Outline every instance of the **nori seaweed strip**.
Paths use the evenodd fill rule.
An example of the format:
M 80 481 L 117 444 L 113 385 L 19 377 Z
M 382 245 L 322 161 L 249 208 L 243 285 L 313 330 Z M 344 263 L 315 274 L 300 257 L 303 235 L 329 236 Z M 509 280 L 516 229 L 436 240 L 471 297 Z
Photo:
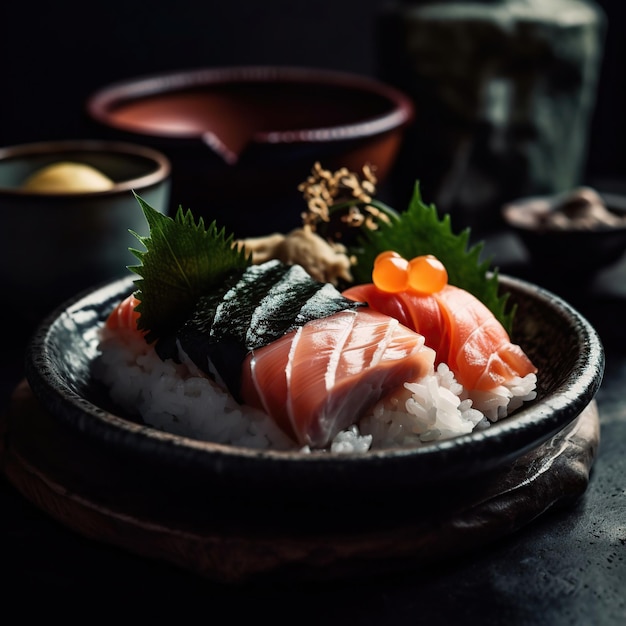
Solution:
M 252 266 L 246 269 L 238 283 L 226 293 L 216 312 L 212 332 L 214 340 L 218 342 L 234 337 L 249 350 L 264 345 L 273 339 L 263 342 L 248 338 L 251 328 L 255 323 L 255 317 L 259 308 L 264 305 L 265 298 L 280 284 L 291 271 L 291 267 L 273 259 L 261 265 Z M 274 332 L 274 339 L 285 332 L 286 324 L 277 317 Z M 293 282 L 288 278 L 287 283 Z
M 299 265 L 292 265 L 281 279 L 267 293 L 260 301 L 251 319 L 250 326 L 246 334 L 246 344 L 249 350 L 262 347 L 277 339 L 285 333 L 298 327 L 296 320 L 303 306 L 320 291 L 324 284 L 316 281 Z M 330 310 L 326 312 L 319 311 L 321 315 L 327 315 L 334 311 Z
M 263 264 L 248 267 L 230 289 L 201 298 L 191 318 L 180 330 L 177 336 L 183 349 L 198 367 L 212 377 L 217 373 L 234 397 L 240 401 L 241 367 L 246 356 L 251 350 L 265 346 L 286 333 L 312 320 L 327 316 L 342 310 L 357 308 L 364 305 L 344 297 L 330 284 L 315 281 L 301 266 L 284 264 L 274 260 Z
M 198 368 L 215 380 L 217 375 L 229 389 L 234 397 L 238 399 L 239 382 L 242 362 L 249 351 L 242 339 L 242 324 L 247 323 L 256 305 L 253 299 L 242 301 L 238 295 L 241 291 L 245 292 L 247 283 L 257 284 L 259 288 L 267 290 L 287 270 L 278 263 L 258 270 L 260 266 L 251 266 L 244 272 L 230 278 L 221 290 L 213 292 L 199 299 L 191 317 L 178 331 L 176 337 L 185 352 Z
M 207 348 L 210 337 L 210 333 L 216 309 L 223 299 L 224 295 L 237 281 L 241 275 L 240 271 L 226 276 L 221 286 L 207 295 L 200 298 L 196 304 L 189 319 L 175 333 L 161 336 L 155 344 L 155 350 L 161 359 L 171 358 L 176 361 L 180 361 L 177 343 L 179 341 L 187 354 L 198 367 L 207 374 L 212 374 L 207 363 Z
M 350 301 L 344 296 L 330 283 L 326 283 L 308 300 L 304 303 L 294 321 L 293 328 L 303 325 L 310 321 L 324 317 L 343 310 L 360 308 L 368 305 L 364 302 L 358 302 Z
M 238 362 L 245 356 L 246 352 L 239 342 L 232 342 L 228 346 L 225 341 L 222 350 L 224 355 L 232 357 L 224 363 L 214 361 L 220 361 L 220 354 L 215 352 L 215 340 L 212 333 L 215 313 L 221 302 L 225 291 L 206 295 L 199 299 L 191 317 L 179 330 L 176 337 L 182 348 L 195 365 L 213 379 L 218 372 L 220 377 L 224 377 L 222 371 L 226 372 L 230 370 L 229 362 Z

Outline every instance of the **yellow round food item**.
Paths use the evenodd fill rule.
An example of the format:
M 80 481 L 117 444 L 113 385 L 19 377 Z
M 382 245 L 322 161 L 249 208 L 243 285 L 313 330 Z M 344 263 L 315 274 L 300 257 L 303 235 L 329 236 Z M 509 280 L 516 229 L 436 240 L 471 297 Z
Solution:
M 28 177 L 22 185 L 23 189 L 38 193 L 74 193 L 98 191 L 110 189 L 114 184 L 112 180 L 92 166 L 68 161 L 55 163 L 42 168 Z

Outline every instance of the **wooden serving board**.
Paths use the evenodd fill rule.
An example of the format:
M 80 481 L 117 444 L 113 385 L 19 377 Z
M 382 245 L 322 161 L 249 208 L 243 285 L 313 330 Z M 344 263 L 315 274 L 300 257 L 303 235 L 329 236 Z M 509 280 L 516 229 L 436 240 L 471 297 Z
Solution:
M 16 436 L 11 424 L 27 415 L 45 419 L 47 414 L 34 397 L 27 383 L 23 381 L 15 390 L 8 413 L 0 416 L 0 464 L 9 482 L 26 498 L 46 513 L 77 533 L 94 540 L 119 547 L 137 555 L 169 563 L 215 581 L 238 583 L 261 577 L 301 576 L 309 579 L 363 575 L 407 568 L 415 570 L 446 558 L 457 557 L 520 529 L 551 508 L 569 505 L 586 491 L 600 439 L 599 414 L 594 400 L 575 421 L 548 441 L 516 461 L 505 471 L 481 483 L 471 504 L 464 503 L 441 517 L 395 521 L 391 527 L 324 533 L 260 529 L 251 522 L 249 529 L 229 531 L 203 517 L 201 522 L 188 521 L 184 526 L 168 525 L 159 520 L 139 518 L 120 506 L 103 505 L 96 491 L 59 481 L 30 450 L 27 430 Z M 99 471 L 97 467 L 84 467 L 86 473 Z

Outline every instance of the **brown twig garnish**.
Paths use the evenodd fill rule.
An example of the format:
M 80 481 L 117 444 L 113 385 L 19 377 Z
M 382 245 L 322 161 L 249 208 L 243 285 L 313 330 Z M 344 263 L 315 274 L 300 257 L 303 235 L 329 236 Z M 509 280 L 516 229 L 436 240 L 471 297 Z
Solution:
M 302 213 L 303 224 L 315 230 L 323 223 L 329 223 L 334 209 L 342 209 L 337 219 L 348 228 L 359 228 L 363 226 L 371 230 L 377 229 L 377 220 L 389 221 L 388 215 L 372 204 L 376 189 L 377 180 L 374 169 L 370 164 L 363 165 L 361 176 L 343 167 L 333 172 L 323 168 L 318 161 L 313 166 L 310 176 L 298 186 L 307 204 L 307 211 Z

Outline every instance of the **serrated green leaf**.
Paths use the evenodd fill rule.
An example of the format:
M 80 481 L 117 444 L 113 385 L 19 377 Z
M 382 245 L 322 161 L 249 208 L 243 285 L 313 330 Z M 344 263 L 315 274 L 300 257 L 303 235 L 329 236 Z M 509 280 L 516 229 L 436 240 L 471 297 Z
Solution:
M 202 217 L 196 223 L 190 210 L 184 211 L 180 205 L 174 218 L 161 214 L 136 194 L 135 195 L 149 226 L 150 234 L 145 237 L 130 231 L 144 247 L 146 251 L 130 248 L 141 264 L 128 267 L 141 278 L 135 279 L 136 295 L 140 302 L 137 308 L 140 314 L 139 323 L 140 328 L 148 331 L 147 340 L 151 341 L 175 331 L 178 326 L 188 318 L 200 296 L 209 292 L 234 272 L 244 270 L 250 263 L 250 259 L 235 245 L 233 234 L 226 236 L 224 229 L 218 230 L 215 220 L 205 228 Z
M 371 275 L 376 255 L 387 250 L 394 250 L 405 258 L 410 259 L 420 255 L 431 254 L 437 257 L 447 268 L 449 283 L 467 290 L 484 303 L 508 331 L 511 331 L 514 314 L 514 307 L 507 311 L 508 294 L 499 295 L 497 269 L 490 271 L 491 259 L 481 259 L 484 245 L 480 243 L 470 246 L 470 229 L 466 228 L 459 233 L 453 233 L 450 216 L 447 214 L 440 218 L 435 206 L 425 204 L 422 200 L 418 181 L 415 186 L 413 196 L 408 208 L 389 224 L 381 223 L 378 229 L 373 231 L 363 231 L 358 246 L 353 252 L 357 258 L 357 262 L 352 271 L 356 283 L 371 283 Z

